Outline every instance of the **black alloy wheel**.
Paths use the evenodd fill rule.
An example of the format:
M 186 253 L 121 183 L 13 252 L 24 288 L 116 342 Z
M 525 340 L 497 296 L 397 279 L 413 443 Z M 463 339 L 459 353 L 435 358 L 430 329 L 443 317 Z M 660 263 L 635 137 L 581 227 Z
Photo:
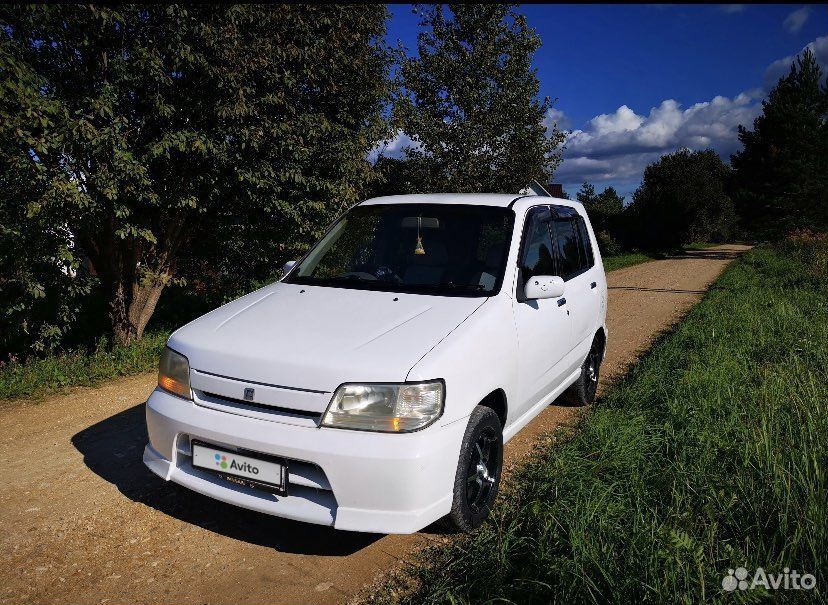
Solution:
M 474 445 L 467 469 L 466 482 L 466 497 L 468 505 L 473 513 L 478 514 L 486 502 L 494 484 L 499 469 L 497 456 L 493 455 L 498 445 L 494 430 L 489 426 L 479 435 Z
M 498 491 L 503 459 L 503 447 L 502 428 L 499 417 L 491 408 L 477 405 L 470 416 L 461 445 L 455 476 L 452 507 L 447 519 L 453 531 L 469 532 L 481 525 L 489 515 Z

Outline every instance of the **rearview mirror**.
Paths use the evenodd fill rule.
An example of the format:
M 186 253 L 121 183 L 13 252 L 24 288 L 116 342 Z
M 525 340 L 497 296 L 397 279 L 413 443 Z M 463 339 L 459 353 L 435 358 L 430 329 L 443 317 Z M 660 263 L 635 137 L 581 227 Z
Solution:
M 297 264 L 297 261 L 293 260 L 291 260 L 286 262 L 283 266 L 283 276 L 288 274 L 287 273 Z
M 439 229 L 440 225 L 439 219 L 434 217 L 427 217 L 407 216 L 402 219 L 401 226 L 405 228 Z
M 558 276 L 537 275 L 528 279 L 525 286 L 525 295 L 526 299 L 541 299 L 561 297 L 564 294 L 565 286 L 564 280 Z

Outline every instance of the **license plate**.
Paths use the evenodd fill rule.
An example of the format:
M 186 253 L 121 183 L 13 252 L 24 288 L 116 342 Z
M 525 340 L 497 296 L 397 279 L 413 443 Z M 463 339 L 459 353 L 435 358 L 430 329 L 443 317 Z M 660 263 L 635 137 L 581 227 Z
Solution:
M 241 453 L 218 448 L 203 443 L 192 441 L 192 463 L 194 467 L 218 473 L 238 482 L 256 487 L 263 487 L 285 494 L 287 482 L 287 468 L 284 460 L 262 454 L 255 454 Z

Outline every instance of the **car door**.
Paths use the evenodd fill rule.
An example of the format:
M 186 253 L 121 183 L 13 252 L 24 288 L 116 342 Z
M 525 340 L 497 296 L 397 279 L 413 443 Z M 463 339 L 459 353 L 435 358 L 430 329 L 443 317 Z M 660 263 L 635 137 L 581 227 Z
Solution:
M 595 332 L 600 302 L 600 298 L 595 271 L 595 263 L 584 220 L 574 209 L 566 208 L 566 211 L 553 212 L 556 218 L 551 222 L 558 275 L 566 282 L 565 290 L 566 306 L 570 314 L 572 337 L 570 345 L 572 352 L 569 367 L 572 371 L 580 365 L 588 350 Z
M 519 390 L 518 415 L 522 415 L 549 394 L 557 385 L 566 370 L 565 357 L 571 349 L 571 328 L 566 306 L 560 299 L 523 300 L 523 286 L 530 277 L 537 275 L 555 275 L 554 250 L 549 226 L 550 214 L 548 206 L 530 208 L 525 221 L 521 249 L 518 259 L 519 264 L 516 296 L 513 305 L 519 352 Z

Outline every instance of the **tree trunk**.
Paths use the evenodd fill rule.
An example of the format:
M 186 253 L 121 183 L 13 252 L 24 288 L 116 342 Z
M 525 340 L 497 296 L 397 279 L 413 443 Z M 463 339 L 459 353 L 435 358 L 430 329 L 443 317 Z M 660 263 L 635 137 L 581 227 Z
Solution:
M 164 277 L 157 277 L 149 278 L 145 277 L 130 284 L 118 283 L 111 294 L 110 303 L 110 315 L 114 344 L 125 345 L 141 338 L 148 322 L 152 315 L 167 281 Z
M 114 345 L 125 345 L 141 338 L 163 290 L 174 274 L 175 256 L 182 239 L 186 218 L 184 213 L 173 217 L 162 216 L 165 229 L 158 229 L 158 241 L 151 243 L 141 239 L 116 237 L 116 220 L 114 214 L 109 214 L 102 226 L 91 233 L 82 233 L 78 239 L 89 260 L 94 274 L 100 278 L 105 289 Z
M 113 341 L 117 344 L 127 344 L 135 338 L 135 334 L 130 325 L 129 318 L 129 303 L 125 286 L 122 282 L 118 282 L 109 288 L 109 316 L 112 328 Z

